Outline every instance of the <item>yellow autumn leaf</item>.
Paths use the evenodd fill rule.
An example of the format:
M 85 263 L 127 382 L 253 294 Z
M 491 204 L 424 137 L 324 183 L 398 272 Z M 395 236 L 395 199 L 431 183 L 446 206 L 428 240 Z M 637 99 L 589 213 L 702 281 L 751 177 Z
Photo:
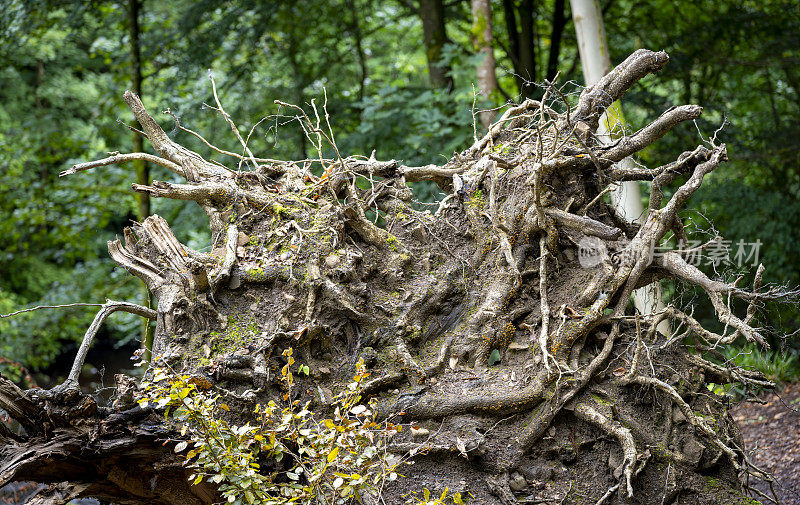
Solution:
M 328 463 L 329 463 L 335 460 L 337 456 L 339 451 L 339 447 L 336 447 L 328 454 L 327 459 Z

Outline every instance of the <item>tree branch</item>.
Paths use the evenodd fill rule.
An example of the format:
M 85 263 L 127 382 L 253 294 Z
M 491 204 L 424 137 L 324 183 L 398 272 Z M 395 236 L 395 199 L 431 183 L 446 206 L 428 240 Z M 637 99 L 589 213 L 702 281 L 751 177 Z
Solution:
M 583 120 L 590 126 L 591 132 L 597 129 L 600 116 L 613 102 L 621 98 L 627 90 L 649 73 L 654 73 L 660 71 L 670 59 L 664 51 L 655 52 L 640 48 L 600 80 L 582 92 L 578 104 L 573 113 L 574 120 Z
M 131 153 L 127 154 L 113 154 L 112 156 L 102 159 L 73 165 L 71 168 L 61 172 L 58 177 L 61 177 L 98 167 L 114 164 L 119 164 L 135 160 L 140 160 L 153 163 L 162 166 L 183 177 L 185 176 L 183 168 L 179 165 L 168 160 L 148 153 Z
M 665 112 L 654 121 L 630 137 L 623 137 L 608 147 L 603 146 L 596 148 L 604 166 L 608 166 L 621 160 L 643 149 L 661 138 L 675 126 L 681 122 L 698 118 L 702 112 L 702 107 L 695 105 L 685 105 L 671 108 Z
M 122 311 L 141 316 L 151 320 L 156 320 L 157 316 L 157 312 L 149 308 L 132 303 L 119 301 L 107 300 L 102 306 L 101 310 L 97 313 L 91 324 L 85 333 L 81 344 L 78 350 L 69 374 L 67 378 L 61 386 L 63 388 L 77 388 L 79 385 L 79 376 L 89 349 L 94 338 L 101 325 L 109 315 L 115 312 Z

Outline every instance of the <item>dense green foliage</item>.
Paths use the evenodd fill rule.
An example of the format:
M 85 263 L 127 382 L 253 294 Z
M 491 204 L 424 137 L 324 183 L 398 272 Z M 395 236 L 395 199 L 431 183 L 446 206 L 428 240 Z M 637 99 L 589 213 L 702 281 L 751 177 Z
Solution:
M 293 369 L 300 375 L 308 375 L 310 369 L 305 364 L 296 367 L 291 348 L 282 353 L 288 363 L 281 369 L 281 384 L 284 389 L 283 406 L 271 400 L 266 404 L 256 404 L 253 411 L 255 422 L 238 425 L 231 421 L 227 404 L 219 402 L 222 392 L 211 389 L 212 385 L 202 378 L 178 374 L 168 366 L 154 363 L 152 378 L 143 383 L 138 403 L 144 407 L 153 404 L 186 439 L 176 443 L 173 449 L 185 459 L 184 463 L 193 473 L 188 477 L 195 485 L 205 480 L 219 486 L 219 491 L 225 502 L 237 505 L 251 504 L 270 505 L 323 503 L 330 504 L 364 502 L 367 493 L 378 497 L 385 484 L 399 478 L 395 470 L 402 460 L 386 450 L 387 442 L 402 429 L 388 422 L 375 422 L 372 410 L 361 402 L 361 383 L 369 375 L 361 360 L 357 365 L 357 372 L 345 389 L 332 400 L 333 418 L 320 419 L 298 400 L 290 400 L 295 383 Z
M 212 70 L 225 108 L 237 121 L 255 153 L 273 158 L 313 157 L 298 125 L 273 100 L 301 103 L 322 99 L 325 90 L 338 145 L 343 152 L 404 160 L 407 164 L 439 162 L 471 143 L 474 69 L 469 1 L 446 2 L 447 39 L 442 63 L 452 75 L 453 89 L 430 87 L 421 20 L 413 1 L 349 0 L 292 2 L 241 0 L 232 2 L 143 0 L 139 18 L 143 101 L 153 112 L 169 108 L 183 124 L 225 149 L 237 144 L 219 113 L 202 105 L 213 101 L 206 71 Z M 125 124 L 133 121 L 120 96 L 132 81 L 128 2 L 41 0 L 0 0 L 0 257 L 0 314 L 31 305 L 102 301 L 104 297 L 143 301 L 140 283 L 109 261 L 104 245 L 137 215 L 129 184 L 134 179 L 133 167 L 107 167 L 60 179 L 58 173 L 76 162 L 100 158 L 108 151 L 129 151 L 133 143 Z M 653 1 L 607 0 L 602 2 L 613 63 L 640 47 L 668 50 L 672 61 L 658 79 L 649 79 L 626 97 L 623 107 L 633 127 L 677 103 L 699 103 L 706 108 L 701 121 L 683 126 L 645 153 L 643 163 L 656 166 L 699 143 L 698 129 L 708 137 L 727 119 L 729 124 L 718 136 L 728 144 L 732 162 L 714 175 L 686 217 L 705 229 L 707 218 L 727 240 L 761 241 L 768 282 L 800 284 L 800 138 L 796 118 L 800 110 L 800 9 L 792 1 Z M 40 311 L 0 321 L 0 355 L 38 369 L 45 369 L 79 340 L 92 316 L 91 308 Z M 492 2 L 498 77 L 503 92 L 513 98 L 520 94 L 514 48 L 525 25 L 521 2 Z M 152 212 L 166 217 L 180 239 L 198 250 L 210 247 L 204 219 L 197 206 L 153 200 Z M 533 80 L 545 79 L 553 37 L 554 1 L 542 1 L 531 12 Z M 566 25 L 556 53 L 561 82 L 583 80 L 567 1 Z M 134 318 L 117 314 L 106 323 L 106 337 L 119 344 L 139 339 L 140 323 Z M 173 125 L 171 116 L 162 115 L 162 124 L 178 141 L 211 158 L 231 163 Z M 795 310 L 774 313 L 771 323 L 790 330 L 799 326 Z M 437 197 L 427 185 L 417 193 L 421 201 Z M 152 178 L 169 180 L 172 176 L 153 166 Z

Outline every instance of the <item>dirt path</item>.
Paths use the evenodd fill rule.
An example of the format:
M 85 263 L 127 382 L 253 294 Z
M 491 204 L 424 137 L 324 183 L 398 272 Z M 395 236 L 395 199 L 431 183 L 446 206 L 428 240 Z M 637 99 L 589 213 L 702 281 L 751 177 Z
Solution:
M 747 448 L 754 464 L 760 468 L 773 474 L 781 486 L 776 486 L 776 491 L 784 505 L 800 505 L 800 383 L 783 386 L 777 393 L 765 393 L 760 397 L 765 403 L 744 402 L 733 410 L 733 417 L 740 426 Z M 769 495 L 769 486 L 762 482 L 758 482 L 755 487 Z

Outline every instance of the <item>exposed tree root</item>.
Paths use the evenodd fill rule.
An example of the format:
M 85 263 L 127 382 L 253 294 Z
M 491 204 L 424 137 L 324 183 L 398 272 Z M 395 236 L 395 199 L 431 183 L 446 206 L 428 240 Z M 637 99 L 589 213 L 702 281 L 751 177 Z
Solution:
M 615 437 L 618 441 L 623 451 L 623 477 L 621 484 L 628 498 L 633 497 L 633 490 L 632 481 L 637 465 L 639 459 L 634 439 L 630 429 L 626 428 L 619 423 L 611 420 L 600 412 L 596 407 L 587 401 L 576 403 L 573 412 L 578 418 L 595 425 L 604 431 Z
M 414 166 L 339 153 L 325 103 L 308 107 L 278 102 L 291 111 L 318 156 L 296 162 L 256 157 L 223 107 L 212 80 L 216 109 L 235 135 L 237 149 L 223 149 L 180 124 L 213 152 L 230 158 L 231 166 L 209 161 L 171 140 L 132 92 L 123 96 L 157 155 L 131 152 L 73 166 L 62 176 L 137 159 L 159 164 L 183 180 L 132 186 L 153 196 L 196 202 L 208 216 L 212 236 L 211 253 L 195 252 L 179 242 L 164 219 L 152 215 L 108 245 L 111 258 L 140 279 L 159 301 L 155 311 L 122 302 L 106 302 L 87 332 L 67 383 L 53 391 L 24 393 L 0 380 L 0 405 L 20 426 L 0 428 L 4 461 L 0 466 L 0 484 L 31 475 L 49 484 L 51 502 L 89 495 L 121 503 L 212 503 L 215 490 L 189 487 L 174 457 L 155 473 L 155 462 L 169 452 L 160 441 L 181 438 L 150 419 L 150 411 L 105 407 L 76 390 L 78 372 L 96 330 L 109 313 L 122 309 L 157 321 L 153 353 L 181 372 L 201 377 L 242 408 L 230 411 L 231 422 L 248 423 L 253 403 L 266 403 L 282 390 L 275 372 L 287 364 L 283 351 L 294 346 L 309 369 L 291 393 L 322 410 L 349 379 L 359 358 L 371 372 L 361 391 L 382 419 L 401 414 L 403 422 L 438 424 L 437 436 L 426 442 L 430 455 L 469 458 L 500 503 L 516 503 L 508 477 L 551 449 L 579 460 L 575 426 L 602 432 L 622 449 L 621 470 L 617 484 L 584 490 L 598 503 L 633 496 L 649 456 L 690 474 L 714 467 L 722 472 L 749 469 L 722 403 L 706 395 L 705 381 L 770 386 L 765 378 L 720 360 L 720 348 L 743 339 L 765 346 L 764 330 L 755 326 L 758 309 L 767 301 L 796 299 L 800 292 L 761 286 L 764 269 L 759 267 L 752 290 L 706 276 L 676 250 L 652 258 L 650 252 L 673 233 L 680 239 L 688 235 L 678 213 L 707 176 L 727 160 L 726 147 L 710 141 L 659 168 L 620 168 L 614 163 L 651 145 L 677 125 L 699 117 L 703 108 L 692 104 L 670 108 L 644 128 L 607 146 L 593 138 L 602 111 L 648 74 L 657 72 L 669 61 L 666 53 L 639 50 L 582 94 L 573 108 L 556 85 L 548 85 L 543 99 L 509 107 L 484 137 L 443 165 Z M 726 329 L 719 334 L 706 329 L 687 311 L 671 306 L 656 314 L 634 314 L 628 304 L 632 291 L 664 279 L 676 279 L 702 288 Z M 619 181 L 651 181 L 649 212 L 641 226 L 620 221 L 602 198 Z M 435 214 L 415 209 L 408 182 L 432 181 L 447 193 Z M 550 433 L 571 423 L 570 446 L 558 446 Z M 131 468 L 142 476 L 127 475 L 123 460 L 138 451 L 144 454 Z M 144 478 L 166 478 L 177 491 L 142 484 Z M 747 303 L 746 315 L 737 317 L 729 302 L 731 296 Z M 397 440 L 395 450 L 421 448 L 419 441 Z M 655 329 L 666 321 L 676 330 L 664 338 Z M 598 253 L 593 264 L 583 262 L 588 249 Z M 687 424 L 703 436 L 689 435 Z

